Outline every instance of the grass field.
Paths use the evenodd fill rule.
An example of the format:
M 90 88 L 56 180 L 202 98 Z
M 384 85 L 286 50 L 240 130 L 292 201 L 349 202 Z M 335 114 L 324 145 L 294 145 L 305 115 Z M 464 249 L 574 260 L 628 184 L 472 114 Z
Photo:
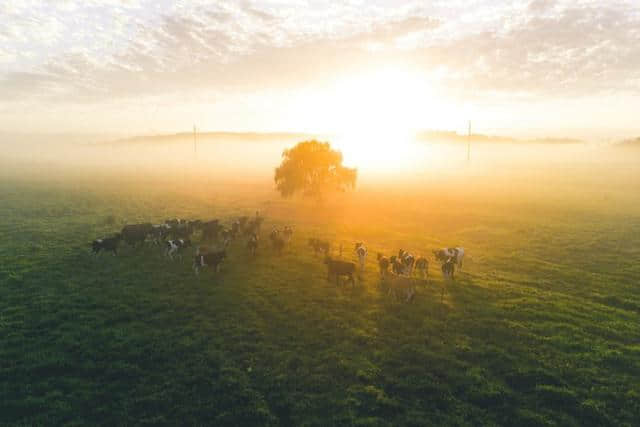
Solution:
M 125 177 L 83 179 L 2 179 L 0 190 L 0 425 L 483 425 L 638 425 L 640 406 L 640 190 L 636 173 L 613 177 L 605 186 L 597 172 L 588 172 L 572 180 L 550 174 L 503 183 L 477 181 L 463 190 L 426 180 L 400 192 L 370 185 L 323 208 L 278 199 L 268 183 L 211 184 L 157 182 L 151 179 L 133 184 Z M 90 240 L 121 229 L 122 224 L 178 217 L 228 220 L 239 215 L 250 215 L 258 208 L 268 217 L 262 234 L 273 225 L 295 224 L 293 243 L 280 258 L 271 253 L 264 238 L 257 258 L 249 259 L 242 240 L 231 244 L 230 256 L 219 275 L 206 270 L 196 278 L 188 260 L 167 262 L 156 247 L 123 248 L 118 257 L 89 255 Z M 390 300 L 381 289 L 374 261 L 376 252 L 395 253 L 400 247 L 429 256 L 431 280 L 409 305 Z M 306 246 L 308 237 L 324 237 L 344 246 L 344 258 L 353 259 L 352 243 L 360 239 L 370 247 L 367 268 L 354 290 L 327 282 L 325 265 Z M 451 245 L 462 245 L 471 257 L 440 300 L 443 281 L 430 250 Z

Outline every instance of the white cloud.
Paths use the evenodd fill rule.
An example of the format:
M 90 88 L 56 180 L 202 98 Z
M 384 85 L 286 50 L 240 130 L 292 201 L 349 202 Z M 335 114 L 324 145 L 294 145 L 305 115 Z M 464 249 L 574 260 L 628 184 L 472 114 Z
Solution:
M 381 0 L 309 1 L 249 1 L 68 0 L 56 2 L 28 0 L 0 3 L 0 98 L 4 104 L 29 101 L 51 103 L 96 103 L 145 96 L 206 91 L 221 93 L 312 85 L 339 75 L 389 62 L 409 63 L 454 95 L 494 97 L 498 94 L 529 97 L 578 96 L 620 92 L 640 96 L 640 6 L 632 0 L 613 0 L 605 4 L 588 0 L 525 0 L 517 2 L 488 0 L 410 1 L 401 3 Z

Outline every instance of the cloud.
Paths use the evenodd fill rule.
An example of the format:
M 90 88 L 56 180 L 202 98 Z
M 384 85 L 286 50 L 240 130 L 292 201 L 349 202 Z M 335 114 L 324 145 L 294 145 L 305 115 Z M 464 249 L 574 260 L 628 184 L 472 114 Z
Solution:
M 640 16 L 638 5 L 623 0 L 595 6 L 588 1 L 538 0 L 520 3 L 490 1 L 411 3 L 396 8 L 382 2 L 366 3 L 349 1 L 320 4 L 294 1 L 203 1 L 166 3 L 153 1 L 90 0 L 85 2 L 68 0 L 49 8 L 46 2 L 33 1 L 2 6 L 0 12 L 7 18 L 0 26 L 0 66 L 0 98 L 4 103 L 29 100 L 52 102 L 97 102 L 130 97 L 204 91 L 218 92 L 315 85 L 339 75 L 386 63 L 410 64 L 454 94 L 481 96 L 503 93 L 533 96 L 579 96 L 586 93 L 622 91 L 638 94 L 640 59 Z
M 552 8 L 555 3 L 555 0 L 532 0 L 528 7 L 529 11 L 536 12 L 543 12 L 551 8 Z

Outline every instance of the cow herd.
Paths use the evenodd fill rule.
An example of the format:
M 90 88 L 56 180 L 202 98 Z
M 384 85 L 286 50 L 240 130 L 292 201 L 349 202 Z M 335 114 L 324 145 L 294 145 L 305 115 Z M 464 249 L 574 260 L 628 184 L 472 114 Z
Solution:
M 142 223 L 125 225 L 120 232 L 110 236 L 94 240 L 91 244 L 92 252 L 97 255 L 102 251 L 111 252 L 116 255 L 121 241 L 134 248 L 147 242 L 163 248 L 164 256 L 169 260 L 182 259 L 185 251 L 192 246 L 192 239 L 200 236 L 199 245 L 195 248 L 192 267 L 196 275 L 205 267 L 217 272 L 227 256 L 227 248 L 231 241 L 245 236 L 248 256 L 256 256 L 260 243 L 260 233 L 264 218 L 258 211 L 254 217 L 242 216 L 233 221 L 227 226 L 222 225 L 218 219 L 208 221 L 196 220 L 170 219 L 161 224 Z M 417 257 L 400 248 L 397 255 L 387 256 L 379 252 L 376 258 L 382 283 L 387 283 L 389 295 L 409 301 L 413 298 L 417 281 L 415 275 L 423 281 L 428 280 L 429 262 L 424 256 Z M 328 273 L 328 280 L 335 280 L 339 285 L 341 276 L 355 286 L 356 263 L 331 257 L 331 242 L 322 239 L 312 238 L 307 242 L 315 254 L 323 254 Z M 462 247 L 438 249 L 433 252 L 436 261 L 440 262 L 443 275 L 445 279 L 453 280 L 455 268 L 461 269 L 465 252 Z M 287 225 L 280 229 L 274 226 L 268 236 L 273 252 L 279 256 L 290 243 L 294 233 L 293 226 Z M 360 273 L 364 272 L 368 251 L 363 242 L 356 242 L 354 251 Z
M 170 219 L 161 224 L 142 223 L 125 225 L 120 232 L 108 237 L 94 240 L 91 245 L 94 255 L 98 255 L 102 251 L 110 252 L 117 256 L 118 245 L 122 241 L 134 248 L 147 242 L 163 248 L 164 256 L 172 261 L 177 257 L 181 259 L 186 249 L 192 246 L 192 238 L 199 234 L 200 242 L 195 251 L 193 258 L 193 269 L 197 275 L 203 267 L 208 267 L 215 271 L 219 271 L 220 265 L 226 257 L 226 250 L 231 241 L 242 236 L 248 237 L 247 246 L 250 254 L 255 255 L 258 248 L 259 234 L 264 218 L 257 211 L 255 217 L 242 216 L 235 220 L 228 226 L 222 225 L 218 219 L 207 221 L 198 220 Z M 289 241 L 293 229 L 289 227 L 284 230 L 285 240 Z
M 403 249 L 399 249 L 398 254 L 388 257 L 379 252 L 376 258 L 382 282 L 388 284 L 388 293 L 396 298 L 403 298 L 407 301 L 411 300 L 415 293 L 415 285 L 414 272 L 424 281 L 428 278 L 428 272 L 429 262 L 426 257 L 416 257 Z M 464 248 L 459 247 L 455 248 L 445 248 L 433 251 L 435 259 L 441 263 L 441 270 L 445 279 L 453 281 L 455 267 L 461 268 L 464 255 Z M 325 262 L 328 267 L 328 280 L 335 279 L 339 284 L 339 277 L 345 276 L 348 281 L 355 285 L 354 275 L 356 268 L 356 263 L 333 259 L 329 255 L 328 243 L 323 248 L 326 255 Z M 360 272 L 364 272 L 368 251 L 363 242 L 356 242 L 354 249 Z M 321 240 L 310 238 L 309 243 L 317 254 L 320 247 Z

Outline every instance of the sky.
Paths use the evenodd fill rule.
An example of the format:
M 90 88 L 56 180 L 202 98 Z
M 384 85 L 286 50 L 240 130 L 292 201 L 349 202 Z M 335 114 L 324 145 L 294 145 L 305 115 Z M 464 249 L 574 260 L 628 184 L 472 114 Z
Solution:
M 344 1 L 280 0 L 200 1 L 128 0 L 3 0 L 0 4 L 0 132 L 149 134 L 188 131 L 195 124 L 202 130 L 327 132 L 410 131 L 421 129 L 465 130 L 469 119 L 477 132 L 517 136 L 603 138 L 640 136 L 640 3 L 636 0 L 413 1 L 351 0 Z

